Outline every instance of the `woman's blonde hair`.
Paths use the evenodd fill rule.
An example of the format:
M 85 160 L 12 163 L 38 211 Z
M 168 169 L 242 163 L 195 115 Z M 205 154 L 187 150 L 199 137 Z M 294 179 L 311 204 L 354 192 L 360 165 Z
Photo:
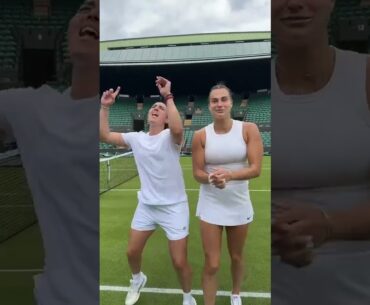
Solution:
M 227 90 L 229 94 L 231 99 L 232 99 L 232 92 L 230 88 L 226 86 L 224 82 L 218 82 L 216 85 L 212 86 L 209 92 L 208 100 L 209 98 L 210 100 L 210 95 L 213 90 L 220 89 L 225 89 Z

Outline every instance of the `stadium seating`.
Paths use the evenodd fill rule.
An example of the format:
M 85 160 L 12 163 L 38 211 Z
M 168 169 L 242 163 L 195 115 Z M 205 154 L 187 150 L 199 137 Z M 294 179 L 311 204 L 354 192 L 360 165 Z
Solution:
M 0 41 L 0 70 L 4 71 L 11 70 L 18 70 L 18 58 L 20 58 L 20 49 L 16 31 L 17 27 L 22 28 L 49 28 L 57 32 L 65 32 L 69 21 L 76 11 L 78 6 L 80 3 L 74 0 L 57 0 L 51 1 L 51 6 L 50 15 L 45 17 L 34 16 L 33 11 L 33 0 L 13 0 L 11 1 L 2 1 L 0 5 L 0 17 L 1 21 L 0 30 L 0 34 L 2 38 Z M 62 51 L 57 55 L 59 61 L 68 61 L 67 40 L 65 33 L 61 38 L 60 44 L 62 48 L 56 47 L 57 50 L 61 49 Z
M 185 136 L 184 134 L 185 144 L 183 150 L 186 152 L 191 152 L 191 146 L 193 137 L 195 130 L 199 129 L 211 123 L 212 121 L 212 117 L 208 109 L 208 100 L 206 96 L 197 97 L 195 100 L 194 108 L 201 107 L 201 114 L 193 114 L 192 118 L 188 120 L 185 120 L 186 109 L 188 104 L 187 97 L 183 96 L 176 97 L 176 105 L 184 122 L 185 122 L 190 124 L 185 124 Z M 269 125 L 271 121 L 271 107 L 270 96 L 265 93 L 261 94 L 253 94 L 250 96 L 247 108 L 241 108 L 237 105 L 240 105 L 241 97 L 237 95 L 234 98 L 234 102 L 233 113 L 240 111 L 244 114 L 244 120 L 257 123 L 259 125 Z M 132 97 L 128 98 L 119 98 L 116 103 L 112 106 L 109 118 L 111 128 L 132 128 L 133 124 L 133 117 L 138 114 L 137 106 L 135 98 Z M 147 126 L 146 122 L 147 118 L 147 114 L 151 106 L 157 99 L 155 98 L 146 98 L 144 100 L 143 110 L 139 110 L 145 122 L 145 130 L 147 130 Z M 265 147 L 270 148 L 271 146 L 271 132 L 265 130 L 260 133 Z M 111 149 L 111 147 L 101 145 L 100 149 Z
M 111 110 L 109 116 L 110 125 L 113 126 L 132 126 L 133 121 L 132 120 L 132 115 L 136 110 L 136 102 L 132 99 L 128 100 L 124 100 L 120 98 L 111 108 Z
M 244 120 L 247 121 L 258 123 L 263 123 L 272 121 L 271 120 L 271 106 L 270 97 L 267 95 L 263 94 L 261 95 L 252 95 L 249 100 L 247 111 Z
M 333 34 L 335 31 L 337 26 L 337 22 L 341 20 L 353 20 L 361 18 L 362 19 L 364 18 L 368 20 L 370 26 L 370 6 L 366 6 L 361 4 L 362 0 L 337 0 L 336 3 L 335 8 L 332 15 L 331 21 L 329 27 L 329 35 L 333 44 L 334 40 Z
M 238 104 L 241 98 L 234 100 L 233 114 L 239 111 L 245 112 L 244 120 L 259 123 L 271 122 L 271 112 L 270 108 L 271 106 L 270 97 L 265 94 L 251 95 L 247 108 L 239 108 Z M 117 102 L 112 107 L 109 118 L 111 126 L 122 126 L 131 127 L 133 122 L 132 120 L 133 114 L 138 112 L 135 99 L 133 98 L 119 98 Z M 208 103 L 207 98 L 203 97 L 195 102 L 196 107 L 200 107 L 202 112 L 201 114 L 193 114 L 191 121 L 193 127 L 204 126 L 212 122 L 212 117 L 208 109 Z M 187 103 L 186 98 L 182 97 L 176 98 L 176 104 L 183 119 L 185 119 L 185 112 Z M 142 112 L 145 120 L 150 107 L 156 100 L 147 98 L 144 103 L 144 108 L 139 112 Z
M 362 17 L 370 17 L 370 7 L 361 6 L 361 0 L 337 0 L 336 3 L 335 9 L 333 13 L 333 17 L 338 18 L 343 18 Z
M 271 132 L 263 131 L 262 130 L 261 135 L 263 141 L 264 147 L 271 147 Z
M 188 128 L 185 129 L 184 141 L 184 145 L 183 150 L 190 152 L 191 150 L 192 142 L 195 130 Z

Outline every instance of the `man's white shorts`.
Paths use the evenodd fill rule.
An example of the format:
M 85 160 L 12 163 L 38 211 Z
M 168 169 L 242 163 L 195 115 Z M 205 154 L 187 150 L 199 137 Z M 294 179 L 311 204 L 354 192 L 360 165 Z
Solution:
M 159 226 L 165 231 L 166 235 L 169 240 L 178 240 L 186 237 L 189 233 L 189 210 L 188 203 L 185 202 L 167 205 L 149 205 L 139 202 L 134 215 L 131 225 L 132 230 L 145 231 L 155 230 Z

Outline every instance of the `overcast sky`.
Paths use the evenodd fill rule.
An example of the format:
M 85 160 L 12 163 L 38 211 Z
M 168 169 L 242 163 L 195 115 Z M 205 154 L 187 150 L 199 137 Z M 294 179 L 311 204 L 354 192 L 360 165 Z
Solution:
M 226 32 L 259 31 L 270 31 L 270 0 L 100 0 L 100 40 L 106 40 L 130 38 L 156 36 L 201 33 Z

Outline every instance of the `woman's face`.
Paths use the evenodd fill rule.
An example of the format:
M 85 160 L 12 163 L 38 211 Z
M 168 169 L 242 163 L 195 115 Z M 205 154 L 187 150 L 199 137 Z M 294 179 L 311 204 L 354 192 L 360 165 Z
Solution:
M 335 2 L 334 0 L 272 0 L 271 7 L 272 33 L 278 44 L 293 45 L 300 45 L 310 43 L 310 42 L 327 35 L 327 28 L 329 21 Z
M 86 0 L 80 7 L 75 15 L 70 21 L 68 29 L 68 43 L 70 56 L 73 64 L 86 62 L 90 63 L 93 61 L 99 61 L 99 0 Z
M 232 100 L 230 94 L 228 90 L 224 88 L 219 88 L 221 89 L 215 89 L 210 92 L 209 101 L 209 109 L 214 119 L 228 118 L 230 115 L 231 110 L 232 106 Z
M 149 124 L 153 124 L 164 125 L 167 121 L 167 107 L 164 103 L 160 102 L 156 102 L 158 103 L 153 104 L 148 113 L 148 122 Z

